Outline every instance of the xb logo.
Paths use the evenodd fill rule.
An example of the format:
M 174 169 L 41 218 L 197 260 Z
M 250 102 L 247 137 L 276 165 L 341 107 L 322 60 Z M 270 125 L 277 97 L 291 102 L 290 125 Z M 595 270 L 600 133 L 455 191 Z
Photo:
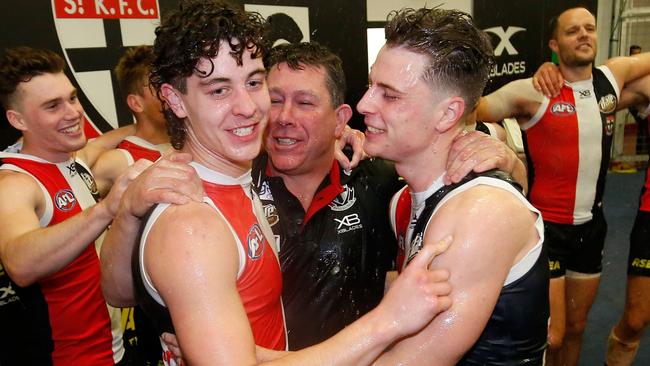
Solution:
M 346 216 L 342 219 L 336 219 L 338 218 L 333 219 L 338 223 L 338 225 L 337 229 L 341 229 L 344 226 L 348 227 L 359 224 L 361 221 L 358 215 L 359 214 L 351 214 Z
M 511 26 L 504 30 L 504 28 L 500 26 L 485 29 L 484 31 L 496 35 L 499 39 L 498 45 L 494 49 L 494 56 L 501 56 L 505 49 L 508 55 L 516 55 L 519 53 L 512 44 L 510 38 L 515 34 L 521 31 L 526 31 L 526 29 L 521 27 Z

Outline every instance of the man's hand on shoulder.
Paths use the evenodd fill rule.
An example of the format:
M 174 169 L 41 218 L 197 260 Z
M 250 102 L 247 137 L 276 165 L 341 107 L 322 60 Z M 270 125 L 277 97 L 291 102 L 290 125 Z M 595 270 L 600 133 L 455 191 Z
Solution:
M 369 157 L 362 148 L 365 140 L 365 134 L 359 130 L 353 129 L 346 125 L 340 138 L 337 139 L 335 143 L 335 158 L 345 170 L 351 170 L 357 166 L 358 166 L 359 162 Z M 350 161 L 343 151 L 346 145 L 351 145 L 353 152 L 352 160 Z
M 549 99 L 558 95 L 564 83 L 564 79 L 558 67 L 554 64 L 550 62 L 544 62 L 537 70 L 532 78 L 533 85 L 536 90 L 544 94 Z
M 142 159 L 138 161 L 117 180 L 111 192 L 115 189 L 125 191 L 119 209 L 135 217 L 142 217 L 156 203 L 184 204 L 192 201 L 201 202 L 204 194 L 202 183 L 194 169 L 188 164 L 192 159 L 191 155 L 184 153 L 170 153 L 154 163 Z
M 444 179 L 445 184 L 457 183 L 468 174 L 473 171 L 478 173 L 493 169 L 499 169 L 513 176 L 518 183 L 525 187 L 526 183 L 525 168 L 513 150 L 500 140 L 478 131 L 473 131 L 469 132 L 464 132 L 456 136 L 449 153 L 447 163 L 447 173 Z

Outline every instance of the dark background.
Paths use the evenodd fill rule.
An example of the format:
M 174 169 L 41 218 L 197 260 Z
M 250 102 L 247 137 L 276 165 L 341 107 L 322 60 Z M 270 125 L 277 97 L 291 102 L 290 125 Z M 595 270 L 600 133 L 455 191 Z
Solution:
M 310 39 L 326 45 L 339 54 L 344 61 L 344 70 L 347 76 L 348 85 L 347 102 L 354 107 L 365 90 L 368 73 L 366 28 L 383 26 L 383 22 L 368 22 L 366 18 L 366 0 L 330 0 L 326 1 L 300 0 L 249 0 L 233 2 L 240 4 L 256 4 L 309 7 Z M 509 63 L 519 63 L 518 73 L 495 76 L 488 86 L 487 91 L 491 91 L 507 82 L 518 78 L 531 76 L 540 63 L 550 58 L 546 37 L 548 20 L 553 15 L 570 6 L 580 4 L 588 6 L 595 13 L 598 0 L 580 1 L 561 0 L 545 1 L 523 0 L 519 1 L 501 0 L 475 0 L 473 14 L 477 23 L 482 29 L 515 26 L 527 29 L 513 35 L 510 40 L 518 55 L 510 55 L 505 51 L 497 61 L 498 70 Z M 3 49 L 23 45 L 51 49 L 62 54 L 53 19 L 51 1 L 25 1 L 17 2 L 1 1 L 0 6 L 0 45 Z M 68 50 L 68 54 L 77 71 L 107 70 L 113 68 L 124 49 L 121 42 L 119 20 L 103 19 L 108 47 Z M 100 131 L 106 131 L 113 126 L 99 114 L 80 88 L 80 98 L 91 123 Z M 0 149 L 10 144 L 19 137 L 19 133 L 7 124 L 2 112 L 0 124 Z M 115 98 L 119 125 L 130 123 L 132 118 L 116 86 L 113 92 Z M 168 10 L 176 7 L 179 0 L 159 0 L 159 8 L 163 18 Z M 360 115 L 355 114 L 351 123 L 352 127 L 363 128 Z M 67 73 L 73 84 L 78 85 L 69 69 Z M 495 48 L 499 42 L 499 37 L 491 35 Z M 526 69 L 521 69 L 522 61 Z

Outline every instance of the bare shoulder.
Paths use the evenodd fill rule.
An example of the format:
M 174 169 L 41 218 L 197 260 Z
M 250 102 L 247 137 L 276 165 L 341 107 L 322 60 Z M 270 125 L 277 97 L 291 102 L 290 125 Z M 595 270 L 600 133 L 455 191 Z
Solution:
M 234 244 L 234 238 L 224 218 L 212 207 L 205 203 L 192 202 L 182 205 L 170 205 L 163 211 L 152 226 L 147 238 L 147 248 L 174 256 L 181 255 L 191 257 L 203 255 L 208 256 L 216 252 L 223 253 L 224 251 L 230 254 L 236 253 L 237 248 Z
M 4 200 L 6 202 L 10 202 L 14 205 L 22 203 L 28 204 L 33 202 L 33 207 L 36 207 L 43 203 L 43 199 L 39 185 L 34 178 L 24 173 L 6 170 L 0 170 L 0 200 Z
M 453 244 L 449 251 L 457 260 L 470 252 L 470 256 L 481 255 L 487 258 L 496 253 L 495 249 L 510 254 L 513 260 L 525 246 L 535 241 L 535 221 L 537 217 L 516 194 L 518 193 L 489 185 L 480 184 L 464 191 L 450 198 L 436 213 L 432 218 L 426 234 L 426 241 L 439 240 L 449 233 L 453 235 L 455 243 L 459 242 L 464 244 L 455 250 Z
M 128 162 L 123 152 L 119 149 L 113 149 L 105 152 L 100 155 L 93 167 L 93 172 L 101 170 L 104 171 L 112 171 L 119 170 L 124 171 L 128 166 Z
M 183 205 L 169 205 L 160 215 L 152 227 L 152 231 L 164 233 L 165 236 L 182 237 L 195 237 L 198 235 L 206 235 L 216 233 L 227 228 L 223 219 L 215 210 L 207 204 L 193 201 Z

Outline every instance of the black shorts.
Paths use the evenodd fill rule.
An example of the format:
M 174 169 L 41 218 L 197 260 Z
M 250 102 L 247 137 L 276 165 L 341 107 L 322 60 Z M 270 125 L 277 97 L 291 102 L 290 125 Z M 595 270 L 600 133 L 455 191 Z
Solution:
M 628 275 L 650 276 L 650 212 L 642 211 L 638 211 L 630 237 L 630 249 L 628 259 Z
M 602 256 L 607 229 L 607 225 L 601 208 L 595 208 L 593 212 L 593 217 L 591 221 L 579 225 L 561 224 L 544 221 L 545 236 L 544 243 L 548 251 L 550 274 L 551 278 L 557 278 L 565 275 L 567 270 L 587 274 L 598 274 L 602 272 Z

